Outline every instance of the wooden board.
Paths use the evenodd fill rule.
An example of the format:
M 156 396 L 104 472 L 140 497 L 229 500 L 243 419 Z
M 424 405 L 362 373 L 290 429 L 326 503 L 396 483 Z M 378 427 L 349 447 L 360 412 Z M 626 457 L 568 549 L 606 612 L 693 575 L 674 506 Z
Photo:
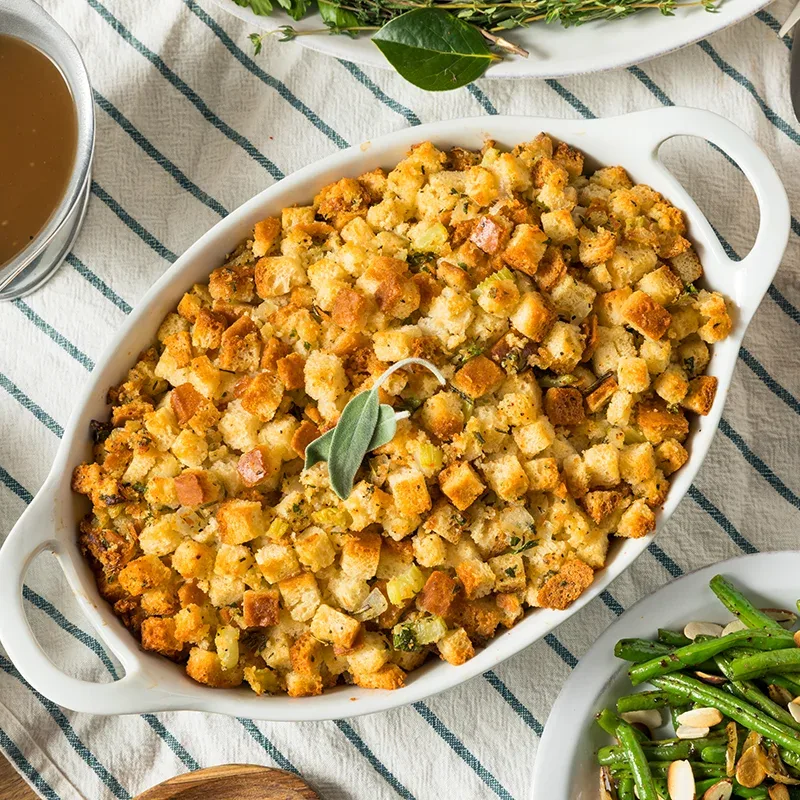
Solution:
M 0 754 L 0 797 L 3 800 L 37 800 L 37 795 L 32 791 L 28 785 L 19 775 L 5 757 Z
M 154 787 L 137 796 L 134 800 L 207 800 L 212 797 L 216 800 L 320 800 L 319 795 L 310 788 L 306 782 L 291 772 L 253 765 L 225 765 L 200 770 L 178 776 Z

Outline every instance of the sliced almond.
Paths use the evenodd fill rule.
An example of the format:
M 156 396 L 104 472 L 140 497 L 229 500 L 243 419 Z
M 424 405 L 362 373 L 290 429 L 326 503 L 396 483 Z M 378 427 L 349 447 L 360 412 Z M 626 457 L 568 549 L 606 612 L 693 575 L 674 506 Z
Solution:
M 768 791 L 769 800 L 790 800 L 790 795 L 786 786 L 781 784 L 777 784 L 770 787 Z
M 787 708 L 795 721 L 800 723 L 800 701 L 800 696 L 788 703 Z
M 800 647 L 800 631 L 798 631 L 793 634 L 793 638 L 796 645 L 796 646 Z
M 686 760 L 678 760 L 671 763 L 668 771 L 667 782 L 668 792 L 671 800 L 695 800 L 695 781 L 690 763 Z
M 772 619 L 782 624 L 793 624 L 797 619 L 797 614 L 790 610 L 786 609 L 764 608 L 760 610 Z
M 747 625 L 738 618 L 736 618 L 724 627 L 721 635 L 723 636 L 746 629 Z
M 732 794 L 732 782 L 724 778 L 707 789 L 703 796 L 703 800 L 729 800 Z
M 738 748 L 738 728 L 736 722 L 732 721 L 726 725 L 727 744 L 726 751 L 726 776 L 733 777 L 735 773 L 735 767 Z
M 700 728 L 709 728 L 722 722 L 723 716 L 719 710 L 709 707 L 702 707 L 689 710 L 677 716 L 677 721 L 680 726 L 686 726 Z
M 723 627 L 715 623 L 705 622 L 690 622 L 685 627 L 683 632 L 686 637 L 693 641 L 698 636 L 702 635 L 715 637 L 719 637 L 723 631 Z
M 728 682 L 724 676 L 706 673 L 701 671 L 695 671 L 694 673 L 698 678 L 706 683 L 713 685 L 722 685 Z
M 753 746 L 745 749 L 737 764 L 735 778 L 743 786 L 747 788 L 754 788 L 760 786 L 766 777 L 766 773 L 760 757 L 758 746 Z
M 599 783 L 600 793 L 600 800 L 617 800 L 617 796 L 609 768 L 603 765 L 600 769 Z
M 620 714 L 620 718 L 631 724 L 640 724 L 645 725 L 651 731 L 657 729 L 663 724 L 663 720 L 661 711 L 657 709 L 651 709 L 647 710 L 642 710 L 627 712 Z
M 774 702 L 780 705 L 785 706 L 792 701 L 793 698 L 790 692 L 783 687 L 773 684 L 769 684 L 767 688 L 770 699 Z
M 695 739 L 702 738 L 708 735 L 709 731 L 709 727 L 696 727 L 680 725 L 675 732 L 678 739 Z

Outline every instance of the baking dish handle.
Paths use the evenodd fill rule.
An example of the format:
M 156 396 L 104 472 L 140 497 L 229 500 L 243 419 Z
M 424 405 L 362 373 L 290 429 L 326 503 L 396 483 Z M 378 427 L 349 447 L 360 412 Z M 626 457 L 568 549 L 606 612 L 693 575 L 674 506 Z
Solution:
M 631 145 L 647 146 L 650 157 L 667 181 L 675 186 L 680 198 L 669 198 L 677 205 L 694 211 L 693 218 L 703 221 L 705 245 L 713 250 L 720 263 L 727 263 L 735 273 L 734 283 L 742 322 L 748 322 L 768 288 L 780 263 L 788 241 L 791 217 L 788 198 L 781 180 L 769 159 L 752 138 L 732 122 L 710 111 L 691 108 L 669 107 L 642 112 Z M 669 139 L 680 134 L 706 139 L 733 159 L 750 183 L 756 195 L 760 217 L 759 228 L 752 249 L 744 259 L 736 262 L 725 253 L 715 232 L 686 190 L 666 168 L 658 157 L 659 148 Z
M 20 518 L 0 550 L 0 639 L 9 657 L 24 679 L 36 690 L 57 704 L 76 711 L 100 714 L 122 714 L 142 711 L 143 698 L 160 708 L 170 705 L 167 694 L 160 691 L 133 660 L 114 650 L 127 672 L 123 678 L 112 683 L 92 683 L 66 675 L 53 663 L 41 647 L 30 626 L 25 612 L 23 590 L 24 578 L 33 560 L 43 551 L 50 551 L 58 555 L 61 545 L 55 537 L 55 506 L 52 494 L 44 488 Z M 159 697 L 153 697 L 154 690 Z

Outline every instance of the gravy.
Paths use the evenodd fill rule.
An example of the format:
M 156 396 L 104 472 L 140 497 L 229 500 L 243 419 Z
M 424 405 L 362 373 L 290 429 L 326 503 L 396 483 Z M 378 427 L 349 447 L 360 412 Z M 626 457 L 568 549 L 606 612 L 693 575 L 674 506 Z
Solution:
M 67 83 L 56 65 L 38 49 L 18 38 L 0 34 L 0 266 L 9 261 L 29 244 L 45 225 L 65 193 L 74 165 L 77 143 L 77 118 L 73 99 Z

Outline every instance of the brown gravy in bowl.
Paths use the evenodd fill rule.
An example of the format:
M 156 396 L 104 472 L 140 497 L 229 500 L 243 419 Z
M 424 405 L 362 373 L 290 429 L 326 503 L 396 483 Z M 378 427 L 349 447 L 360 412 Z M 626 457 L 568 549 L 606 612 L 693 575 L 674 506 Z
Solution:
M 64 195 L 74 166 L 77 144 L 77 116 L 71 92 L 58 67 L 41 50 L 18 38 L 0 34 L 0 266 L 8 262 L 28 245 L 44 227 Z

